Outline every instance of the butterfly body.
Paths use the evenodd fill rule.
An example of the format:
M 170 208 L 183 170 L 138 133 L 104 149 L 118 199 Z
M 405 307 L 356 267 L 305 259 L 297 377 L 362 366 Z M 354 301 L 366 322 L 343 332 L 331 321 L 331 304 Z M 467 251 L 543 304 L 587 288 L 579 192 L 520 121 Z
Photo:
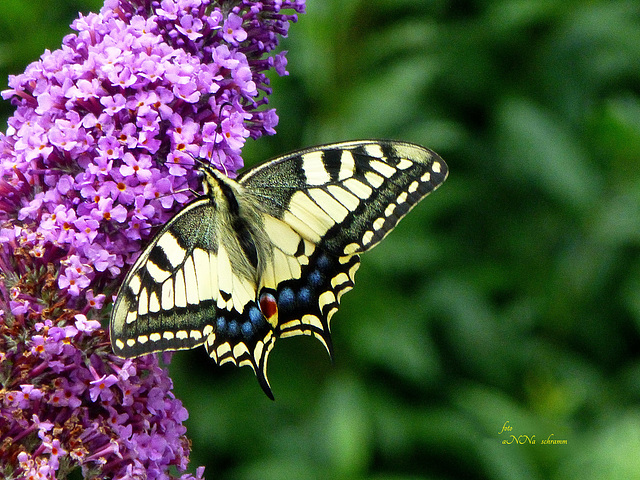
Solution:
M 273 399 L 266 373 L 267 358 L 277 338 L 305 334 L 320 339 L 331 356 L 330 319 L 337 310 L 342 295 L 353 287 L 360 254 L 378 244 L 414 205 L 443 182 L 448 174 L 446 164 L 433 152 L 407 142 L 357 141 L 323 146 L 295 152 L 254 167 L 233 180 L 208 166 L 202 166 L 204 194 L 179 211 L 151 241 L 128 273 L 118 294 L 111 316 L 111 339 L 114 352 L 120 356 L 131 357 L 157 351 L 187 349 L 203 344 L 211 357 L 219 364 L 228 362 L 252 367 L 264 391 Z

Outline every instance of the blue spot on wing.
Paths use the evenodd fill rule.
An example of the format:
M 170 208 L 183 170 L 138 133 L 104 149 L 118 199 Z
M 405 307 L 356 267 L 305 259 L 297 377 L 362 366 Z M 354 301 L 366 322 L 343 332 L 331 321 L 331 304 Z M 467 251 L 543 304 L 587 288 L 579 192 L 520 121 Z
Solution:
M 291 287 L 283 288 L 279 295 L 279 308 L 293 308 L 295 300 L 295 295 Z
M 242 333 L 245 338 L 249 338 L 253 335 L 254 331 L 254 330 L 253 326 L 251 322 L 244 322 L 241 327 L 241 329 Z
M 227 322 L 225 318 L 221 316 L 217 318 L 216 323 L 216 332 L 220 335 L 224 335 L 226 332 L 227 326 Z
M 325 271 L 330 268 L 331 264 L 331 260 L 329 258 L 326 254 L 320 254 L 317 259 L 316 264 L 318 268 L 324 271 Z
M 309 284 L 313 286 L 313 287 L 317 287 L 321 286 L 324 280 L 324 276 L 319 270 L 315 270 L 309 274 L 308 279 Z
M 312 297 L 311 289 L 308 287 L 302 287 L 299 291 L 297 297 L 300 304 L 306 305 L 311 303 Z
M 248 314 L 250 322 L 254 325 L 259 325 L 263 323 L 264 319 L 264 317 L 262 313 L 256 306 L 252 306 L 250 309 Z
M 231 320 L 228 324 L 228 331 L 229 337 L 235 337 L 237 336 L 239 332 L 239 328 L 238 323 L 236 320 Z

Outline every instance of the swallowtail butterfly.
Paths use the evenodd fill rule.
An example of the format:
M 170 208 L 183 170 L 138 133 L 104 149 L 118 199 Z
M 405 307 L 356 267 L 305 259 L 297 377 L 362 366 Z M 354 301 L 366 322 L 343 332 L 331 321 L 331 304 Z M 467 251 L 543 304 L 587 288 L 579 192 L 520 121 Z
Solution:
M 447 165 L 436 153 L 417 145 L 394 141 L 364 140 L 314 147 L 279 157 L 250 169 L 233 180 L 207 165 L 202 165 L 204 194 L 187 205 L 172 218 L 151 241 L 128 273 L 118 293 L 111 317 L 110 330 L 113 351 L 121 357 L 133 357 L 157 351 L 188 349 L 203 345 L 215 362 L 251 366 L 265 394 L 273 398 L 266 371 L 268 355 L 278 338 L 304 334 L 318 337 L 331 356 L 330 320 L 337 310 L 342 295 L 353 287 L 360 254 L 377 245 L 418 202 L 444 182 L 448 173 Z

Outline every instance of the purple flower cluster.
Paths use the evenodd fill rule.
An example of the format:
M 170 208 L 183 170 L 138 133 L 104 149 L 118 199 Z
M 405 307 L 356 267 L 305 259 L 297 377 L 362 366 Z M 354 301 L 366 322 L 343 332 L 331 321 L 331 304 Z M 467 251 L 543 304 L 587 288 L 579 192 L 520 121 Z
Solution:
M 77 19 L 72 26 L 79 33 L 65 37 L 62 49 L 46 53 L 22 74 L 10 78 L 10 88 L 2 94 L 18 105 L 6 135 L 0 138 L 0 174 L 5 180 L 0 207 L 6 221 L 12 212 L 22 222 L 34 225 L 42 240 L 70 251 L 63 261 L 58 283 L 72 295 L 79 298 L 88 287 L 104 287 L 96 281 L 116 278 L 139 251 L 151 228 L 167 220 L 176 207 L 190 199 L 184 192 L 197 186 L 193 156 L 208 159 L 221 170 L 233 175 L 242 166 L 241 151 L 247 137 L 273 133 L 278 118 L 273 109 L 262 109 L 270 92 L 265 72 L 272 68 L 284 75 L 284 55 L 265 56 L 277 46 L 278 34 L 285 35 L 294 16 L 281 13 L 281 9 L 304 10 L 304 1 L 273 0 L 260 2 L 192 0 L 107 0 L 101 12 Z
M 188 417 L 187 411 L 171 392 L 171 380 L 158 365 L 155 357 L 149 356 L 134 361 L 120 359 L 109 353 L 99 322 L 78 313 L 70 322 L 66 311 L 64 323 L 58 316 L 58 326 L 52 321 L 36 322 L 29 342 L 21 342 L 10 334 L 27 330 L 24 315 L 0 325 L 0 346 L 4 373 L 11 364 L 11 377 L 0 393 L 0 432 L 2 436 L 0 475 L 4 478 L 50 479 L 66 477 L 70 471 L 79 467 L 85 478 L 166 478 L 166 470 L 171 464 L 184 471 L 187 467 L 189 447 L 182 422 Z M 202 478 L 203 469 L 199 469 L 195 478 Z M 192 475 L 183 475 L 183 480 L 194 479 Z
M 0 134 L 0 411 L 0 478 L 62 478 L 76 468 L 87 478 L 174 478 L 168 468 L 185 471 L 189 449 L 183 424 L 188 414 L 171 392 L 171 380 L 154 355 L 129 361 L 111 355 L 108 335 L 96 319 L 106 320 L 108 305 L 128 264 L 132 263 L 154 227 L 164 222 L 190 197 L 189 190 L 198 188 L 194 157 L 204 158 L 232 176 L 242 166 L 241 151 L 246 139 L 272 133 L 278 120 L 274 110 L 265 107 L 270 90 L 265 72 L 271 69 L 286 75 L 284 54 L 269 56 L 298 13 L 304 12 L 304 0 L 107 0 L 99 13 L 81 17 L 71 25 L 78 32 L 65 38 L 61 49 L 45 53 L 22 74 L 11 78 L 3 97 L 12 99 L 17 108 L 5 135 Z

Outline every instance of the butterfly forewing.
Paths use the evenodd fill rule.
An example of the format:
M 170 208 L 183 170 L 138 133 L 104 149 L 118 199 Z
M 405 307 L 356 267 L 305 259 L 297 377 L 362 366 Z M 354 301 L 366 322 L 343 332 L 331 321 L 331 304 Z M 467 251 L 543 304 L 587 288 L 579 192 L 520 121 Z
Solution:
M 292 154 L 254 168 L 238 178 L 248 191 L 259 196 L 266 210 L 281 218 L 302 235 L 316 243 L 319 247 L 337 255 L 361 253 L 377 245 L 416 204 L 445 180 L 448 173 L 447 166 L 437 154 L 420 146 L 408 143 L 386 141 L 360 141 L 329 145 Z
M 156 235 L 129 272 L 119 292 L 112 314 L 111 335 L 114 351 L 119 355 L 128 357 L 156 351 L 192 348 L 203 343 L 212 358 L 219 364 L 228 362 L 252 366 L 264 391 L 273 399 L 266 373 L 267 358 L 277 338 L 303 334 L 317 336 L 331 355 L 330 322 L 344 293 L 353 287 L 360 254 L 378 244 L 411 208 L 446 179 L 448 166 L 434 153 L 414 144 L 389 141 L 355 141 L 306 149 L 272 160 L 247 171 L 234 181 L 207 167 L 203 167 L 207 193 L 184 208 Z

